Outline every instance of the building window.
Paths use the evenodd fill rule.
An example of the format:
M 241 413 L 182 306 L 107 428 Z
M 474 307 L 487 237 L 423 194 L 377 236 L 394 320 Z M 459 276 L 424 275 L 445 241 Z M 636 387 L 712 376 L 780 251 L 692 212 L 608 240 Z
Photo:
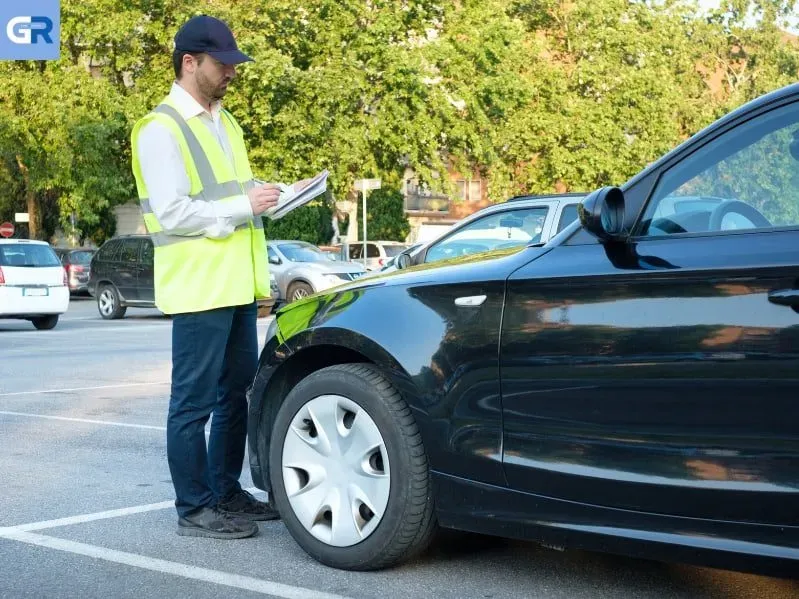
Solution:
M 478 202 L 482 200 L 482 179 L 472 180 L 465 180 L 461 179 L 456 181 L 457 190 L 456 195 L 456 199 L 459 200 L 473 202 Z

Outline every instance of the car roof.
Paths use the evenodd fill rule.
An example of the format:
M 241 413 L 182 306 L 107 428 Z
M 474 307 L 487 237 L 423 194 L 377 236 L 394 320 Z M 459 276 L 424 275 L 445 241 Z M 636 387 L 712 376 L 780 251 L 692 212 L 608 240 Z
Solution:
M 292 240 L 281 239 L 277 239 L 273 240 L 271 239 L 266 241 L 269 244 L 294 243 L 298 243 L 310 245 L 315 247 L 319 247 L 314 244 L 303 240 L 296 239 Z
M 527 200 L 542 200 L 568 198 L 582 198 L 588 195 L 588 192 L 565 192 L 567 193 L 551 194 L 519 195 L 509 198 L 506 202 L 512 202 Z
M 47 241 L 25 239 L 9 238 L 0 238 L 0 244 L 28 244 L 45 245 L 49 246 L 50 245 Z
M 126 234 L 115 236 L 105 241 L 105 242 L 129 238 L 149 238 L 151 234 L 145 233 L 135 233 L 133 234 Z

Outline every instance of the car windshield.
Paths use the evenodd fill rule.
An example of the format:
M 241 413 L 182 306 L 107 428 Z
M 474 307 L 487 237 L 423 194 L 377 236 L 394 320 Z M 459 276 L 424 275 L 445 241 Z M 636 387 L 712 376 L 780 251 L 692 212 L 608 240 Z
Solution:
M 325 253 L 315 246 L 307 243 L 285 243 L 277 246 L 282 254 L 289 260 L 293 262 L 330 262 L 332 259 Z
M 70 253 L 70 262 L 74 264 L 83 265 L 89 265 L 94 252 L 90 251 L 76 251 Z
M 15 267 L 48 267 L 61 266 L 61 263 L 53 249 L 47 245 L 37 244 L 24 244 L 0 244 L 0 266 Z
M 385 245 L 384 248 L 387 257 L 393 257 L 399 254 L 403 251 L 409 247 L 406 245 L 397 244 L 395 245 Z

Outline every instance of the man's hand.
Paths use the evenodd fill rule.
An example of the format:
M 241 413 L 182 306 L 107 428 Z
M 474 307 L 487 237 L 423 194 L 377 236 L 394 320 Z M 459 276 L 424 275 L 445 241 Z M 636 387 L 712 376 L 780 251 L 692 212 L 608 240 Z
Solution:
M 262 214 L 267 210 L 277 205 L 281 191 L 279 186 L 267 183 L 261 186 L 250 189 L 247 194 L 252 208 L 253 215 L 257 216 Z

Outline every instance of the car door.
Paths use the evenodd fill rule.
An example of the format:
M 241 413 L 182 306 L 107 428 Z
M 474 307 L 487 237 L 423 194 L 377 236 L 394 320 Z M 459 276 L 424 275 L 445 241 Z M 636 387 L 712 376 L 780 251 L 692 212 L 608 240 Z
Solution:
M 139 270 L 139 260 L 141 241 L 139 238 L 122 238 L 121 245 L 116 257 L 112 279 L 124 299 L 135 301 L 139 300 L 139 294 L 137 285 Z
M 512 207 L 488 213 L 459 228 L 440 240 L 432 244 L 423 252 L 413 257 L 415 263 L 429 263 L 466 256 L 498 249 L 516 247 L 541 241 L 550 225 L 550 214 L 556 202 L 543 202 L 537 205 Z
M 741 115 L 737 123 L 672 164 L 664 164 L 628 242 L 563 244 L 509 277 L 501 343 L 505 470 L 509 484 L 516 489 L 581 503 L 683 517 L 796 526 L 799 522 L 799 489 L 796 466 L 799 461 L 799 209 L 799 103 L 791 103 L 750 118 Z
M 154 302 L 154 247 L 151 239 L 144 237 L 141 241 L 137 286 L 138 292 L 138 300 L 147 302 Z

